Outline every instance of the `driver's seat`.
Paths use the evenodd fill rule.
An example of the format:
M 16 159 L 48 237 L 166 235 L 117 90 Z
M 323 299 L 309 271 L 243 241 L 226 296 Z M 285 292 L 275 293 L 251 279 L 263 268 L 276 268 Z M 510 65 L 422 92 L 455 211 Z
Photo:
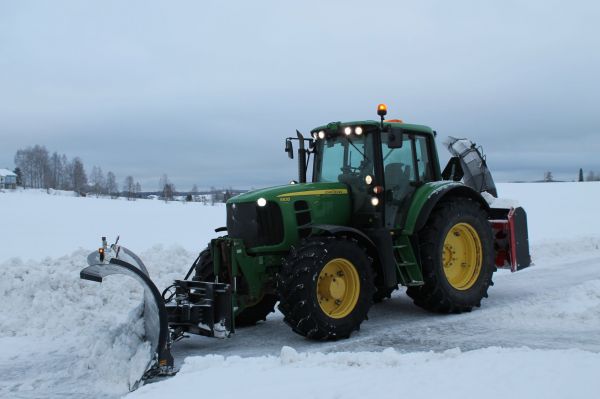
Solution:
M 391 163 L 386 165 L 384 170 L 385 176 L 385 182 L 386 190 L 390 190 L 394 201 L 401 201 L 409 191 L 410 179 L 410 166 L 402 163 Z
M 399 218 L 400 214 L 399 210 L 402 209 L 403 203 L 409 196 L 410 188 L 410 166 L 399 163 L 391 163 L 385 166 L 385 183 L 386 193 L 385 214 L 386 224 L 389 228 L 397 226 L 400 223 Z

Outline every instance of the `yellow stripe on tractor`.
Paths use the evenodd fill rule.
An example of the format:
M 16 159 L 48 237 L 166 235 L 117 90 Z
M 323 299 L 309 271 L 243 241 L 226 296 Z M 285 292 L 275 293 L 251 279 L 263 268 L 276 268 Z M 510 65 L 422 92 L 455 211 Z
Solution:
M 278 198 L 285 197 L 305 196 L 314 195 L 344 195 L 348 193 L 348 189 L 326 189 L 324 190 L 313 190 L 289 193 L 278 195 Z

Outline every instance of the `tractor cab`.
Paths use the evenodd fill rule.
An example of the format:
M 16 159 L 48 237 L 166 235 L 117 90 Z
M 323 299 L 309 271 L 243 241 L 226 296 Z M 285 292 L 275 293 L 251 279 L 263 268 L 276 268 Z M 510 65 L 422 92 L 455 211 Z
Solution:
M 406 124 L 399 120 L 384 120 L 383 113 L 381 122 L 370 120 L 344 123 L 335 122 L 313 129 L 307 153 L 313 157 L 312 182 L 344 183 L 348 187 L 352 202 L 353 212 L 353 225 L 358 228 L 376 228 L 399 229 L 403 227 L 410 201 L 416 189 L 425 183 L 441 180 L 441 176 L 433 132 L 428 126 Z M 307 165 L 306 159 L 300 159 L 300 165 Z

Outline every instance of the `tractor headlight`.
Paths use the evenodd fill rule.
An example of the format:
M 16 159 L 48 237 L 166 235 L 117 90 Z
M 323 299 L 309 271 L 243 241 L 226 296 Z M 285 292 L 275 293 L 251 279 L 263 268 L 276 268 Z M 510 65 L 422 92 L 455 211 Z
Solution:
M 365 175 L 365 182 L 367 185 L 371 185 L 373 181 L 373 179 L 371 175 L 367 175 L 366 177 Z
M 362 127 L 359 126 L 355 128 L 355 131 L 356 135 L 360 135 L 364 132 L 363 131 Z
M 318 138 L 320 139 L 324 139 L 325 137 L 325 132 L 322 130 L 318 132 Z
M 260 198 L 257 200 L 257 204 L 259 207 L 263 207 L 266 206 L 267 202 L 268 201 L 264 198 Z
M 344 133 L 347 135 L 349 135 L 353 132 L 352 131 L 351 127 L 347 127 L 344 129 Z
M 375 197 L 372 197 L 371 199 L 371 203 L 373 206 L 377 206 L 379 203 L 379 198 Z

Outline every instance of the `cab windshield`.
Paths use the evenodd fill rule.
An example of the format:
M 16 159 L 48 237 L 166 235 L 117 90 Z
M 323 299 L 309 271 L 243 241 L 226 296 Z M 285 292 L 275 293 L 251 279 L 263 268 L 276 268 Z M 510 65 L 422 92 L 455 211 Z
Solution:
M 314 182 L 340 182 L 350 184 L 356 179 L 363 179 L 367 175 L 373 175 L 373 149 L 371 135 L 351 136 L 353 137 L 340 135 L 317 141 L 315 177 Z

